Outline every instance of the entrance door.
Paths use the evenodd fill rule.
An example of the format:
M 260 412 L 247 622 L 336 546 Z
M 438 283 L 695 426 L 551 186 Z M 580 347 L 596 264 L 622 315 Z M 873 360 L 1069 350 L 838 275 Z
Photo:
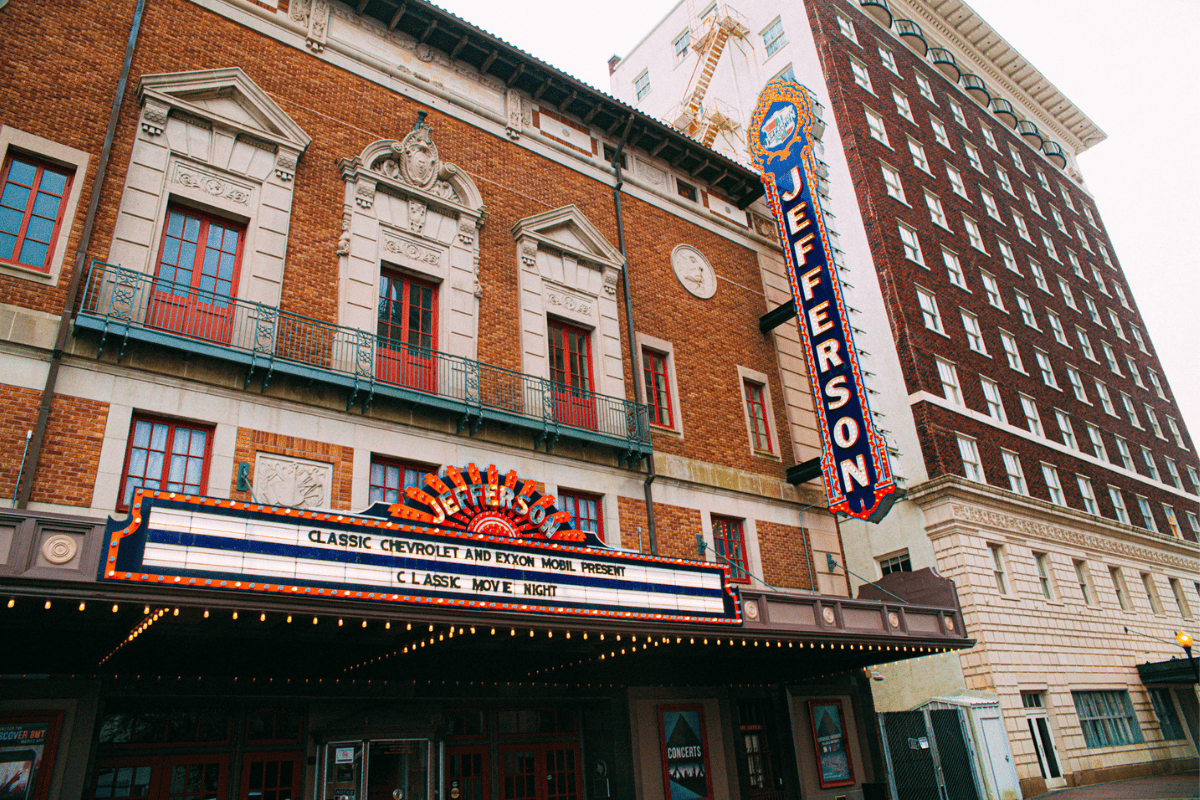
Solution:
M 431 393 L 436 392 L 436 313 L 437 287 L 395 272 L 384 270 L 380 276 L 378 319 L 378 355 L 377 376 L 379 380 Z
M 231 340 L 234 318 L 234 305 L 231 299 L 237 277 L 244 229 L 223 220 L 173 206 L 168 212 L 148 319 L 150 325 L 193 337 L 227 343 Z
M 579 745 L 571 742 L 550 742 L 528 745 L 509 745 L 499 748 L 501 800 L 578 800 L 582 797 L 580 772 L 581 768 Z
M 107 759 L 98 761 L 92 799 L 97 800 L 225 800 L 228 775 L 228 755 L 159 756 Z
M 565 323 L 552 320 L 548 324 L 549 346 L 551 365 L 551 378 L 554 383 L 555 416 L 558 421 L 571 426 L 597 430 L 597 425 L 595 400 L 592 389 L 592 378 L 590 358 L 590 340 L 588 332 Z
M 1067 785 L 1063 778 L 1057 755 L 1050 731 L 1044 705 L 1044 695 L 1039 692 L 1022 692 L 1022 698 L 1028 728 L 1033 741 L 1041 773 L 1046 782 L 1047 788 L 1055 788 Z
M 446 747 L 445 775 L 445 785 L 449 800 L 491 800 L 491 784 L 488 759 L 488 748 L 484 746 L 459 747 L 450 746 Z
M 366 800 L 428 800 L 429 781 L 428 764 L 428 742 L 424 740 L 396 741 L 372 741 L 368 747 Z
M 238 796 L 239 800 L 297 800 L 302 780 L 302 753 L 252 753 L 246 754 L 243 761 L 241 790 Z

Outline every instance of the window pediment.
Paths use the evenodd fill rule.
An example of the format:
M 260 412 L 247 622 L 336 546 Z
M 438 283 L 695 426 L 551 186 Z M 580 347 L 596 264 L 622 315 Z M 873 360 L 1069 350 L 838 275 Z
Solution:
M 297 156 L 306 149 L 312 138 L 238 67 L 144 76 L 139 82 L 138 96 L 142 106 L 142 128 L 155 136 L 165 128 L 167 116 L 172 111 L 203 120 L 275 146 L 282 152 Z
M 608 268 L 620 271 L 624 264 L 621 254 L 575 205 L 570 205 L 520 220 L 512 229 L 513 236 L 521 245 L 524 259 L 527 252 L 532 256 L 538 247 L 545 247 L 559 252 L 577 262 L 601 270 Z

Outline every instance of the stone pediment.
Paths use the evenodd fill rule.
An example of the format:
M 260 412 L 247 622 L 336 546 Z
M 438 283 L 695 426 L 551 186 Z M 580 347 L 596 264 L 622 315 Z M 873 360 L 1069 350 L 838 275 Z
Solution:
M 143 125 L 160 123 L 164 125 L 169 111 L 181 112 L 275 145 L 298 154 L 306 149 L 311 139 L 298 124 L 239 68 L 230 68 L 143 76 L 138 85 L 138 97 L 143 106 Z
M 611 244 L 601 232 L 583 214 L 577 206 L 569 205 L 564 207 L 523 219 L 512 228 L 513 237 L 518 241 L 532 239 L 540 245 L 559 250 L 572 256 L 579 261 L 599 266 L 606 266 L 621 270 L 624 263 L 619 250 Z

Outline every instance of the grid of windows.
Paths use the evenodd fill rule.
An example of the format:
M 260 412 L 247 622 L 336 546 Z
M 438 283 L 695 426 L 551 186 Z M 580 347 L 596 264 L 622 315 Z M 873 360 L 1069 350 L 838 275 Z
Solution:
M 1044 435 L 1041 419 L 1034 400 L 1029 396 L 1022 394 L 1020 397 L 1020 401 L 1025 418 L 1026 428 L 1032 433 L 1038 436 Z
M 987 483 L 976 443 L 974 439 L 959 434 L 957 438 L 960 455 L 962 459 L 965 477 L 969 480 L 981 483 Z
M 122 510 L 128 509 L 136 489 L 161 490 L 197 495 L 206 492 L 208 467 L 210 458 L 212 427 L 148 417 L 133 416 L 121 484 L 121 493 L 117 507 Z
M 930 121 L 931 127 L 934 133 L 936 142 L 948 149 L 952 149 L 945 125 L 938 119 L 930 115 Z
M 972 168 L 982 173 L 984 172 L 978 151 L 971 143 L 964 139 L 963 141 L 964 151 Z
M 981 186 L 979 187 L 982 202 L 989 216 L 998 222 L 1003 224 L 994 196 L 986 189 Z
M 673 43 L 676 64 L 682 62 L 687 56 L 690 43 L 690 30 L 685 30 Z
M 754 449 L 763 452 L 772 452 L 771 440 L 765 402 L 764 385 L 753 381 L 743 380 L 745 402 L 750 422 L 750 432 Z
M 982 335 L 978 318 L 972 313 L 965 310 L 960 310 L 962 322 L 967 336 L 968 346 L 974 351 L 987 356 L 986 344 Z
M 998 384 L 989 378 L 981 377 L 981 384 L 989 416 L 1003 423 L 1007 423 L 1006 413 L 1003 404 Z
M 371 503 L 382 502 L 391 504 L 402 502 L 403 492 L 406 487 L 422 488 L 425 472 L 419 468 L 396 460 L 379 457 L 372 457 L 370 466 L 369 497 Z
M 1085 605 L 1092 605 L 1092 595 L 1090 577 L 1087 562 L 1083 560 L 1073 560 L 1073 567 L 1076 575 L 1078 587 Z
M 989 543 L 988 546 L 992 561 L 992 570 L 997 589 L 1002 594 L 1008 594 L 1008 586 L 1002 546 L 997 544 Z
M 882 116 L 875 112 L 869 108 L 864 107 L 864 112 L 868 125 L 868 129 L 871 136 L 881 143 L 890 147 Z
M 1037 262 L 1031 259 L 1029 263 L 1032 275 L 1038 288 L 1047 293 L 1052 294 L 1047 282 L 1046 277 L 1042 268 Z
M 650 81 L 648 69 L 645 69 L 634 78 L 634 86 L 637 99 L 641 101 L 650 91 Z
M 1018 348 L 1016 338 L 1011 334 L 1003 330 L 999 330 L 1002 346 L 1005 353 L 1008 365 L 1013 369 L 1019 372 L 1025 373 Z
M 1035 358 L 1044 383 L 1051 388 L 1059 389 L 1048 354 L 1041 350 L 1035 348 Z
M 1049 554 L 1034 552 L 1033 555 L 1038 576 L 1039 582 L 1039 587 L 1045 599 L 1054 599 L 1054 591 Z
M 1086 428 L 1093 450 L 1095 457 L 1104 461 L 1108 461 L 1108 454 L 1099 428 L 1095 424 L 1087 423 Z
M 731 568 L 731 581 L 749 583 L 749 577 L 743 526 L 743 521 L 739 519 L 712 515 L 712 526 L 714 545 L 718 560 Z
M 929 163 L 922 144 L 910 138 L 908 141 L 908 148 L 912 156 L 914 166 L 928 173 L 930 172 Z
M 1064 446 L 1074 450 L 1078 449 L 1078 445 L 1069 416 L 1061 410 L 1055 409 L 1055 415 Z
M 948 179 L 952 187 L 953 192 L 966 200 L 967 194 L 960 171 L 951 164 L 947 163 L 945 165 Z
M 997 177 L 1001 186 L 1006 192 L 1015 196 L 1011 182 L 1006 171 L 999 164 L 995 164 L 995 169 Z
M 902 116 L 915 124 L 915 120 L 908 100 L 904 94 L 893 88 L 892 92 L 898 113 Z
M 1056 341 L 1063 346 L 1070 348 L 1071 346 L 1066 336 L 1064 327 L 1058 314 L 1051 310 L 1047 309 L 1046 313 L 1047 317 L 1047 322 Z
M 1076 479 L 1083 503 L 1085 512 L 1098 516 L 1100 512 L 1091 481 L 1088 477 L 1081 475 L 1077 475 Z
M 953 99 L 951 97 L 948 101 L 952 114 L 959 125 L 969 128 L 962 107 Z
M 572 523 L 577 530 L 594 534 L 603 541 L 602 497 L 597 495 L 560 489 L 557 498 L 561 507 L 571 515 Z
M 1087 398 L 1080 374 L 1077 369 L 1070 365 L 1066 365 L 1065 369 L 1075 397 L 1082 402 L 1090 404 Z
M 852 41 L 858 45 L 856 30 L 852 22 L 844 17 L 840 14 L 836 14 L 836 19 L 839 29 L 844 36 Z
M 1143 519 L 1143 527 L 1148 530 L 1158 533 L 1158 527 L 1153 515 L 1151 507 L 1147 498 L 1139 495 L 1134 495 Z
M 954 365 L 940 358 L 935 357 L 936 366 L 944 397 L 957 405 L 963 405 L 963 401 L 957 371 Z
M 898 223 L 898 228 L 904 252 L 906 258 L 925 267 L 925 265 L 918 236 L 916 230 L 902 223 Z
M 1039 216 L 1043 216 L 1040 205 L 1034 192 L 1028 186 L 1024 186 L 1024 190 L 1030 209 Z
M 1047 486 L 1049 500 L 1056 505 L 1065 506 L 1066 502 L 1065 495 L 1063 491 L 1056 467 L 1042 462 L 1041 466 L 1043 477 Z
M 914 73 L 914 77 L 918 86 L 920 94 L 927 100 L 936 105 L 930 82 L 919 71 Z
M 38 160 L 21 155 L 11 154 L 5 159 L 3 174 L 0 181 L 0 259 L 44 272 L 49 270 L 55 240 L 61 225 L 64 208 L 70 192 L 72 177 L 70 173 Z
M 950 281 L 961 288 L 967 289 L 966 280 L 957 254 L 942 247 L 943 261 L 946 267 Z
M 1018 494 L 1029 495 L 1028 488 L 1018 453 L 1002 449 L 1002 460 L 1005 468 L 1010 490 Z
M 850 66 L 854 82 L 866 91 L 873 93 L 873 88 L 868 70 L 866 66 L 852 57 L 850 59 Z
M 1120 569 L 1115 566 L 1109 566 L 1110 579 L 1120 608 L 1125 611 L 1129 611 L 1129 602 L 1123 576 Z
M 948 229 L 948 224 L 944 210 L 940 198 L 925 189 L 924 195 L 926 204 L 930 214 L 931 221 L 940 226 Z
M 666 354 L 648 349 L 643 349 L 643 360 L 644 382 L 650 423 L 666 427 L 673 427 L 673 414 Z
M 764 30 L 762 34 L 765 50 L 768 57 L 775 53 L 788 43 L 784 32 L 781 19 L 777 19 Z
M 922 313 L 923 322 L 926 328 L 941 333 L 945 333 L 942 323 L 935 296 L 930 292 L 919 287 L 916 288 L 919 305 Z
M 909 554 L 907 551 L 891 557 L 878 560 L 881 576 L 897 572 L 911 572 L 912 568 Z
M 1015 299 L 1023 321 L 1026 325 L 1037 330 L 1039 328 L 1032 304 L 1028 296 L 1018 290 L 1014 290 Z
M 1001 310 L 1005 310 L 998 283 L 993 275 L 985 271 L 980 270 L 981 281 L 983 285 L 988 302 L 993 306 Z
M 1032 241 L 1025 221 L 1022 215 L 1015 211 L 1012 211 L 1011 214 L 1014 224 L 1020 236 L 1027 241 Z
M 898 69 L 895 61 L 894 54 L 886 48 L 879 46 L 878 51 L 882 64 L 890 71 L 897 75 L 899 75 Z
M 884 179 L 885 189 L 888 195 L 901 202 L 906 204 L 906 199 L 900 177 L 899 172 L 886 163 L 881 162 L 881 171 Z
M 986 251 L 980 229 L 977 223 L 971 218 L 964 214 L 963 219 L 964 228 L 967 233 L 969 241 L 972 247 L 982 252 L 986 253 Z

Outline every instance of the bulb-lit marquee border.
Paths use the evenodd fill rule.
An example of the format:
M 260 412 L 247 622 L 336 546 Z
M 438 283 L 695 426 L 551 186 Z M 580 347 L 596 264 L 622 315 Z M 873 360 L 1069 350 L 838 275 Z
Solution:
M 692 624 L 741 625 L 740 602 L 726 565 L 609 549 L 595 535 L 573 529 L 569 513 L 556 508 L 553 496 L 537 491 L 535 482 L 489 467 L 482 472 L 472 463 L 466 469 L 444 468 L 439 475 L 424 475 L 423 489 L 408 487 L 403 503 L 377 503 L 359 514 L 289 508 L 140 488 L 135 491 L 129 519 L 109 519 L 99 579 L 157 586 L 479 610 Z M 289 562 L 305 564 L 304 578 L 270 574 L 254 560 L 286 567 Z M 189 549 L 204 551 L 209 562 L 198 566 L 188 560 Z
M 781 238 L 822 438 L 821 465 L 830 509 L 863 519 L 880 520 L 894 501 L 896 488 L 884 441 L 873 424 L 842 291 L 817 193 L 816 159 L 811 145 L 811 129 L 815 119 L 813 99 L 804 88 L 792 81 L 774 80 L 765 87 L 751 118 L 747 138 L 751 157 L 760 172 Z

